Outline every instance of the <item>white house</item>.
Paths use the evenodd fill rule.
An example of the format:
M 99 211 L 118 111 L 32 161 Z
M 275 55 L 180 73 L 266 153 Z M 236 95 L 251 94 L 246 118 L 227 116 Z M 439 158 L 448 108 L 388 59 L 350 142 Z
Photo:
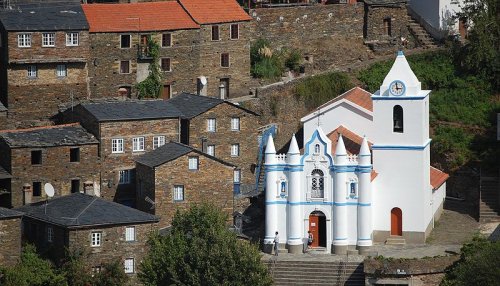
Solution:
M 421 90 L 421 84 L 412 71 L 402 52 L 399 52 L 394 64 L 377 92 L 371 94 L 359 88 L 355 88 L 321 106 L 314 112 L 300 119 L 304 125 L 304 148 L 301 154 L 294 136 L 287 154 L 276 154 L 272 137 L 268 138 L 265 154 L 266 186 L 266 213 L 265 244 L 272 244 L 276 231 L 279 232 L 280 244 L 293 253 L 301 253 L 310 230 L 314 236 L 313 246 L 331 252 L 341 254 L 354 247 L 365 253 L 374 242 L 385 242 L 394 238 L 407 243 L 424 243 L 441 213 L 446 191 L 446 181 L 448 175 L 430 166 L 429 109 L 429 90 Z
M 439 39 L 446 35 L 446 34 L 451 35 L 459 34 L 465 38 L 466 30 L 465 20 L 452 19 L 461 10 L 460 6 L 465 2 L 462 0 L 409 0 L 409 11 L 413 17 L 418 19 L 419 21 L 432 36 Z

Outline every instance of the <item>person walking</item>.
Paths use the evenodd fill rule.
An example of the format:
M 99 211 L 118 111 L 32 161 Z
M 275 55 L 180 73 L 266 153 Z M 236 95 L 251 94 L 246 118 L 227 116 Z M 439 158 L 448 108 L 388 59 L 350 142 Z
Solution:
M 278 256 L 278 252 L 279 240 L 278 231 L 275 232 L 274 244 L 274 248 L 275 256 Z

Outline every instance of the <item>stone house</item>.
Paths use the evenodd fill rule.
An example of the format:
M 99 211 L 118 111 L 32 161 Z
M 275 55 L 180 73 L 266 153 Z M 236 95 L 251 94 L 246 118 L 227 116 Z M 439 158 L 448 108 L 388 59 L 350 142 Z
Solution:
M 199 44 L 199 74 L 205 78 L 198 84 L 202 86 L 200 93 L 225 99 L 248 95 L 251 77 L 250 72 L 250 43 L 253 26 L 252 19 L 240 6 L 236 0 L 178 0 L 179 4 L 186 10 L 196 23 L 200 25 Z
M 138 209 L 157 215 L 160 219 L 160 227 L 170 226 L 176 210 L 186 210 L 194 203 L 210 202 L 229 216 L 233 213 L 233 173 L 235 166 L 231 164 L 186 145 L 174 142 L 170 142 L 155 150 L 136 158 L 137 186 L 137 203 Z
M 19 261 L 21 252 L 21 220 L 23 214 L 14 210 L 4 208 L 0 207 L 0 241 L 2 242 L 2 246 L 0 250 L 0 265 L 5 266 L 13 266 Z
M 408 21 L 407 0 L 364 0 L 365 6 L 364 35 L 365 43 L 376 49 L 387 48 L 401 43 L 401 37 L 408 38 Z
M 103 263 L 107 263 L 118 260 L 123 263 L 125 273 L 130 275 L 130 285 L 137 285 L 138 281 L 136 275 L 139 265 L 147 253 L 147 242 L 149 234 L 155 229 L 158 218 L 150 214 L 93 196 L 80 193 L 75 193 L 70 195 L 24 206 L 16 210 L 24 213 L 23 224 L 23 240 L 36 245 L 38 252 L 42 255 L 49 258 L 58 263 L 65 257 L 67 249 L 71 252 L 82 252 L 86 266 L 96 272 L 100 271 Z
M 46 124 L 53 115 L 57 114 L 59 104 L 67 102 L 73 102 L 88 98 L 87 67 L 89 52 L 89 38 L 87 21 L 80 5 L 70 4 L 63 4 L 39 3 L 31 5 L 20 5 L 16 9 L 0 11 L 0 34 L 1 39 L 0 54 L 0 100 L 3 106 L 7 108 L 8 126 L 2 126 L 0 129 L 24 127 L 36 125 Z
M 149 46 L 150 41 L 154 41 L 160 45 L 159 64 L 163 74 L 163 83 L 162 98 L 167 99 L 181 91 L 196 91 L 196 77 L 198 73 L 199 52 L 197 40 L 199 32 L 199 25 L 195 23 L 186 11 L 175 0 L 166 2 L 154 2 L 127 4 L 90 4 L 82 6 L 90 26 L 91 57 L 93 64 L 89 66 L 89 79 L 92 83 L 90 89 L 94 97 L 131 96 L 136 94 L 135 84 L 145 79 L 149 73 L 148 68 L 153 59 Z
M 5 130 L 0 132 L 0 165 L 11 176 L 0 176 L 0 186 L 5 189 L 1 196 L 0 205 L 6 207 L 17 207 L 30 203 L 44 200 L 46 196 L 43 190 L 46 183 L 50 183 L 54 186 L 56 196 L 61 196 L 76 192 L 82 192 L 85 187 L 86 192 L 99 194 L 100 186 L 99 178 L 100 160 L 98 156 L 98 140 L 78 124 L 68 124 L 33 128 L 29 129 Z
M 62 113 L 63 120 L 80 122 L 86 129 L 96 137 L 99 142 L 99 156 L 102 162 L 101 177 L 102 188 L 100 194 L 102 198 L 131 206 L 135 206 L 135 158 L 160 146 L 169 141 L 179 141 L 179 130 L 180 126 L 179 119 L 181 114 L 175 107 L 163 100 L 149 100 L 147 101 L 116 101 L 83 103 Z
M 167 101 L 182 113 L 180 142 L 193 147 L 227 162 L 238 166 L 235 176 L 235 181 L 240 182 L 242 188 L 250 188 L 255 182 L 255 178 L 253 174 L 252 165 L 257 161 L 258 153 L 258 148 L 257 139 L 259 123 L 259 115 L 251 111 L 240 106 L 227 101 L 211 97 L 200 96 L 184 93 Z

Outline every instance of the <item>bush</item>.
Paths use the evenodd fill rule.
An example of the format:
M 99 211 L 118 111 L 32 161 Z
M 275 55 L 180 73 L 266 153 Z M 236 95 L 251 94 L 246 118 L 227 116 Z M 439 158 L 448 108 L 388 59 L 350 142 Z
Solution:
M 300 51 L 296 49 L 295 49 L 290 52 L 285 60 L 285 66 L 291 70 L 299 73 L 301 61 L 302 59 L 302 55 Z
M 475 136 L 458 127 L 442 126 L 436 126 L 433 138 L 433 142 L 431 145 L 432 152 L 438 156 L 442 156 L 441 160 L 446 164 L 446 169 L 452 170 L 463 165 L 470 160 L 473 156 L 471 144 Z
M 295 95 L 300 99 L 304 101 L 307 109 L 311 110 L 332 99 L 343 93 L 353 87 L 353 85 L 346 73 L 335 72 L 308 78 L 296 85 Z
M 250 52 L 251 64 L 251 72 L 254 77 L 261 78 L 274 79 L 279 78 L 282 74 L 284 70 L 284 64 L 282 58 L 282 54 L 277 52 L 273 51 L 270 44 L 267 40 L 263 39 L 259 39 L 254 43 L 252 44 Z

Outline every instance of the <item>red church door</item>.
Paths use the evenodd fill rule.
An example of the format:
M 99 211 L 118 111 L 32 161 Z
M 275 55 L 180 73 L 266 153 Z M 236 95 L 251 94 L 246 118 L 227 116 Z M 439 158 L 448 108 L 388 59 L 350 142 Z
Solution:
M 319 245 L 319 218 L 317 215 L 311 214 L 309 217 L 309 232 L 310 230 L 313 236 L 313 241 L 311 247 L 318 247 Z
M 391 235 L 402 236 L 402 212 L 400 208 L 393 208 L 391 211 Z

